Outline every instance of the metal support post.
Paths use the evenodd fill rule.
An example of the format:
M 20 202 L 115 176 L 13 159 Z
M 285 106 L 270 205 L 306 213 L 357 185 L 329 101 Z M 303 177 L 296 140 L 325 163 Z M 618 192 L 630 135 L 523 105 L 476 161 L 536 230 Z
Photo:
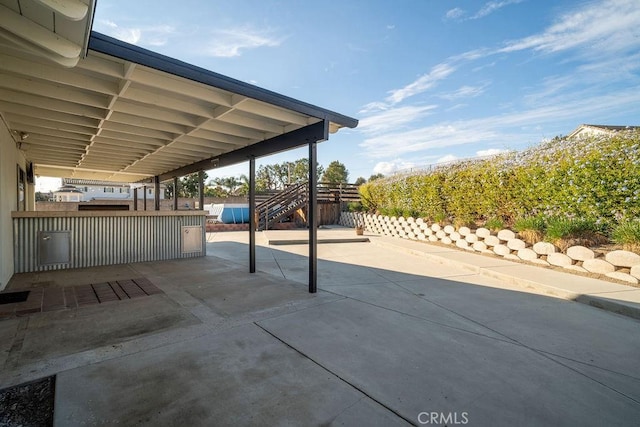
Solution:
M 307 214 L 309 227 L 309 293 L 317 293 L 317 228 L 318 224 L 317 213 L 317 143 L 314 141 L 309 143 L 309 195 L 308 210 Z
M 155 176 L 154 179 L 154 210 L 159 212 L 160 208 L 160 185 L 159 176 Z
M 199 200 L 199 210 L 203 210 L 204 208 L 204 171 L 202 170 L 198 172 L 198 180 Z
M 138 210 L 138 189 L 136 186 L 133 190 L 133 197 L 134 199 L 133 210 L 136 211 Z
M 249 162 L 249 219 L 250 223 L 249 228 L 250 268 L 250 273 L 255 273 L 256 269 L 256 230 L 257 226 L 256 221 L 255 184 L 255 157 L 251 155 Z
M 173 180 L 173 210 L 176 211 L 178 210 L 178 187 L 179 183 L 177 175 Z

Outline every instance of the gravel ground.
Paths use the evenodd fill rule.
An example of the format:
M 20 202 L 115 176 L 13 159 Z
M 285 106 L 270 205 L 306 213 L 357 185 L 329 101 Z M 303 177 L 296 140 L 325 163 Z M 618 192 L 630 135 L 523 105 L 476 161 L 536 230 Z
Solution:
M 55 376 L 51 376 L 43 379 L 0 390 L 0 427 L 18 427 L 53 426 L 54 395 L 55 391 Z

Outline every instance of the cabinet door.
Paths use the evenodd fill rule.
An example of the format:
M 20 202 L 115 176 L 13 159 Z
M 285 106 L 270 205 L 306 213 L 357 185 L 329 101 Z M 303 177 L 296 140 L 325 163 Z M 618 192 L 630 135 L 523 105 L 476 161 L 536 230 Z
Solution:
M 203 231 L 202 226 L 182 226 L 181 239 L 182 246 L 181 249 L 182 254 L 193 253 L 198 252 L 202 252 L 203 238 Z
M 38 259 L 39 265 L 62 264 L 66 264 L 70 263 L 70 255 L 71 251 L 70 244 L 70 231 L 38 231 Z

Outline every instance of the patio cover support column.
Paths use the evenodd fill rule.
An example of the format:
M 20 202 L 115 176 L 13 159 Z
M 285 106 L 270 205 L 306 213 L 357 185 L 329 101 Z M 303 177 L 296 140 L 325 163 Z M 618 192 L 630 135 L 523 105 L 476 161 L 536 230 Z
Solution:
M 201 170 L 198 173 L 198 181 L 199 201 L 199 210 L 203 210 L 204 202 L 204 172 L 205 171 Z
M 159 176 L 155 176 L 154 179 L 154 210 L 159 212 L 160 208 L 160 185 Z
M 146 211 L 147 209 L 147 185 L 143 186 L 143 210 Z
M 138 210 L 138 189 L 136 186 L 133 190 L 133 195 L 134 201 L 133 206 L 133 210 L 136 211 Z
M 250 156 L 249 165 L 249 229 L 250 267 L 250 273 L 255 273 L 256 269 L 256 238 L 255 234 L 257 225 L 256 220 L 255 185 L 255 156 Z
M 176 211 L 178 210 L 178 178 L 177 176 L 173 178 L 173 210 Z
M 316 293 L 317 291 L 317 204 L 317 142 L 312 140 L 309 144 L 309 167 L 308 210 L 307 214 L 309 229 L 309 293 Z

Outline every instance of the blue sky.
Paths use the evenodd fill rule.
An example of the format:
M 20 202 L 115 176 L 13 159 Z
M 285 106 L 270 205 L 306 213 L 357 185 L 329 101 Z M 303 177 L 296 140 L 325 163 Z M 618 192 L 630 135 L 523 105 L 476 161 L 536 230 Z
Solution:
M 581 123 L 640 125 L 640 2 L 636 0 L 490 0 L 372 0 L 278 1 L 156 0 L 152 1 L 98 0 L 93 29 L 177 59 L 360 119 L 358 129 L 341 131 L 319 146 L 319 161 L 325 166 L 334 159 L 345 163 L 352 179 L 456 159 L 496 153 L 502 150 L 521 150 L 544 139 L 569 133 Z M 263 159 L 261 163 L 273 163 L 305 157 L 307 150 L 299 150 Z M 247 173 L 247 164 L 208 173 L 211 177 Z

